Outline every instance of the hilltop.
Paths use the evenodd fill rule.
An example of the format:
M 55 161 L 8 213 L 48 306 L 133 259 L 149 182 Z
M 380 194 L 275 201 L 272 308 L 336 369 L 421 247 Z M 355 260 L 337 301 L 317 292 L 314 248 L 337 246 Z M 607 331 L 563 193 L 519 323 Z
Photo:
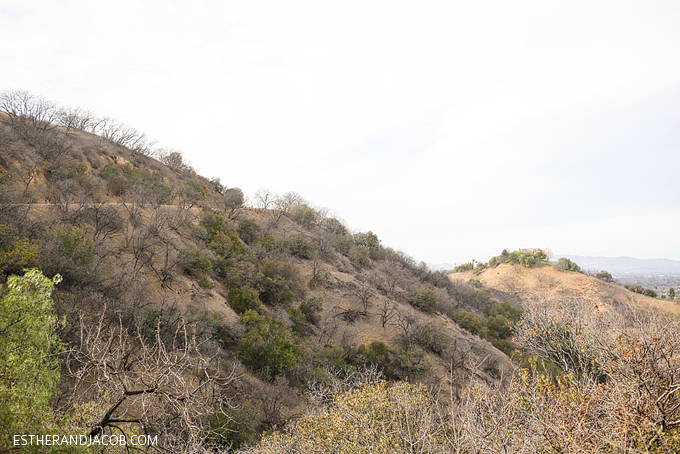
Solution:
M 510 301 L 520 306 L 531 300 L 554 301 L 577 299 L 594 306 L 607 307 L 616 307 L 622 305 L 646 306 L 654 307 L 674 313 L 680 313 L 680 304 L 676 301 L 666 301 L 634 293 L 619 285 L 577 272 L 557 269 L 557 267 L 540 263 L 529 267 L 508 263 L 480 271 L 468 271 L 449 274 L 450 278 L 457 282 L 479 282 L 483 287 L 491 290 L 495 298 L 505 301 Z

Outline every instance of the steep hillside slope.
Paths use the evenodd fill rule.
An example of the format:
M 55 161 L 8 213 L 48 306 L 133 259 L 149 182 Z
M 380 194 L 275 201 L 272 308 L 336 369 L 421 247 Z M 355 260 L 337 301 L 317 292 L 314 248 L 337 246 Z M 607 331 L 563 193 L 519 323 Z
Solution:
M 249 206 L 240 190 L 197 175 L 178 152 L 151 150 L 141 134 L 79 112 L 63 111 L 38 103 L 39 118 L 22 108 L 37 100 L 24 93 L 4 93 L 0 105 L 6 112 L 0 112 L 0 283 L 35 266 L 49 277 L 59 274 L 64 278 L 53 294 L 56 311 L 65 321 L 58 334 L 68 347 L 61 363 L 62 376 L 54 410 L 65 416 L 89 407 L 89 415 L 78 418 L 79 430 L 94 434 L 114 432 L 116 418 L 133 421 L 137 431 L 164 435 L 168 447 L 186 438 L 214 437 L 235 447 L 252 441 L 259 434 L 305 412 L 314 400 L 310 390 L 337 389 L 377 378 L 419 381 L 435 387 L 454 382 L 458 390 L 469 377 L 491 382 L 513 369 L 510 359 L 490 343 L 461 328 L 452 318 L 459 309 L 475 310 L 480 301 L 488 308 L 496 303 L 477 296 L 469 285 L 454 286 L 443 273 L 432 272 L 406 255 L 381 244 L 373 232 L 353 232 L 324 209 L 312 206 L 299 195 L 261 192 Z M 221 423 L 219 413 L 234 408 Z

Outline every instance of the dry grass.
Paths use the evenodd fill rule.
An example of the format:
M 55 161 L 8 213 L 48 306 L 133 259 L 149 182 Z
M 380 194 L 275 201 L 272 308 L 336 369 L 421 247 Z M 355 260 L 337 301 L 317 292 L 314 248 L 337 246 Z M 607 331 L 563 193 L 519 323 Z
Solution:
M 661 300 L 638 294 L 630 291 L 621 286 L 613 284 L 576 272 L 559 270 L 555 267 L 542 264 L 533 265 L 529 268 L 514 264 L 502 264 L 492 269 L 486 269 L 477 275 L 474 271 L 449 274 L 451 280 L 466 282 L 472 279 L 477 279 L 487 288 L 491 289 L 493 293 L 497 298 L 521 305 L 523 301 L 534 300 L 558 300 L 578 298 L 603 310 L 623 304 L 641 305 L 651 307 L 655 307 L 676 314 L 680 313 L 680 303 Z

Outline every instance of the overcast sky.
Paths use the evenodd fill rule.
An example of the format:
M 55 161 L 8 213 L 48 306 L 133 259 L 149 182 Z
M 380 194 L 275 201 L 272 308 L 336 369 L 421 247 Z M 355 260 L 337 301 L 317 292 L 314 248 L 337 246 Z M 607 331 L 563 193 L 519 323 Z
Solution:
M 295 191 L 317 206 L 327 207 L 355 229 L 375 232 L 385 245 L 405 251 L 419 261 L 459 263 L 473 259 L 485 261 L 505 248 L 546 247 L 563 254 L 680 259 L 680 1 L 612 1 L 341 1 L 121 0 L 106 2 L 87 0 L 0 0 L 0 89 L 25 89 L 67 106 L 80 106 L 145 132 L 162 146 L 180 149 L 201 175 L 220 178 L 225 185 L 239 187 L 250 197 L 261 187 L 280 193 Z

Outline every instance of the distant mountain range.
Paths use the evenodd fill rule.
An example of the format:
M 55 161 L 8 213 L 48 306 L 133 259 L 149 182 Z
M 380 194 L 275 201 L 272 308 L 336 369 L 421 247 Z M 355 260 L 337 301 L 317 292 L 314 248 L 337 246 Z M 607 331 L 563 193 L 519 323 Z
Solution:
M 434 271 L 441 270 L 451 271 L 458 264 L 452 263 L 429 263 L 428 261 L 427 265 L 430 269 Z
M 615 276 L 629 274 L 680 274 L 680 261 L 676 261 L 668 259 L 640 259 L 629 257 L 599 257 L 570 255 L 566 254 L 562 255 L 556 254 L 553 259 L 554 260 L 565 257 L 572 261 L 577 263 L 582 269 L 591 269 L 606 270 Z

